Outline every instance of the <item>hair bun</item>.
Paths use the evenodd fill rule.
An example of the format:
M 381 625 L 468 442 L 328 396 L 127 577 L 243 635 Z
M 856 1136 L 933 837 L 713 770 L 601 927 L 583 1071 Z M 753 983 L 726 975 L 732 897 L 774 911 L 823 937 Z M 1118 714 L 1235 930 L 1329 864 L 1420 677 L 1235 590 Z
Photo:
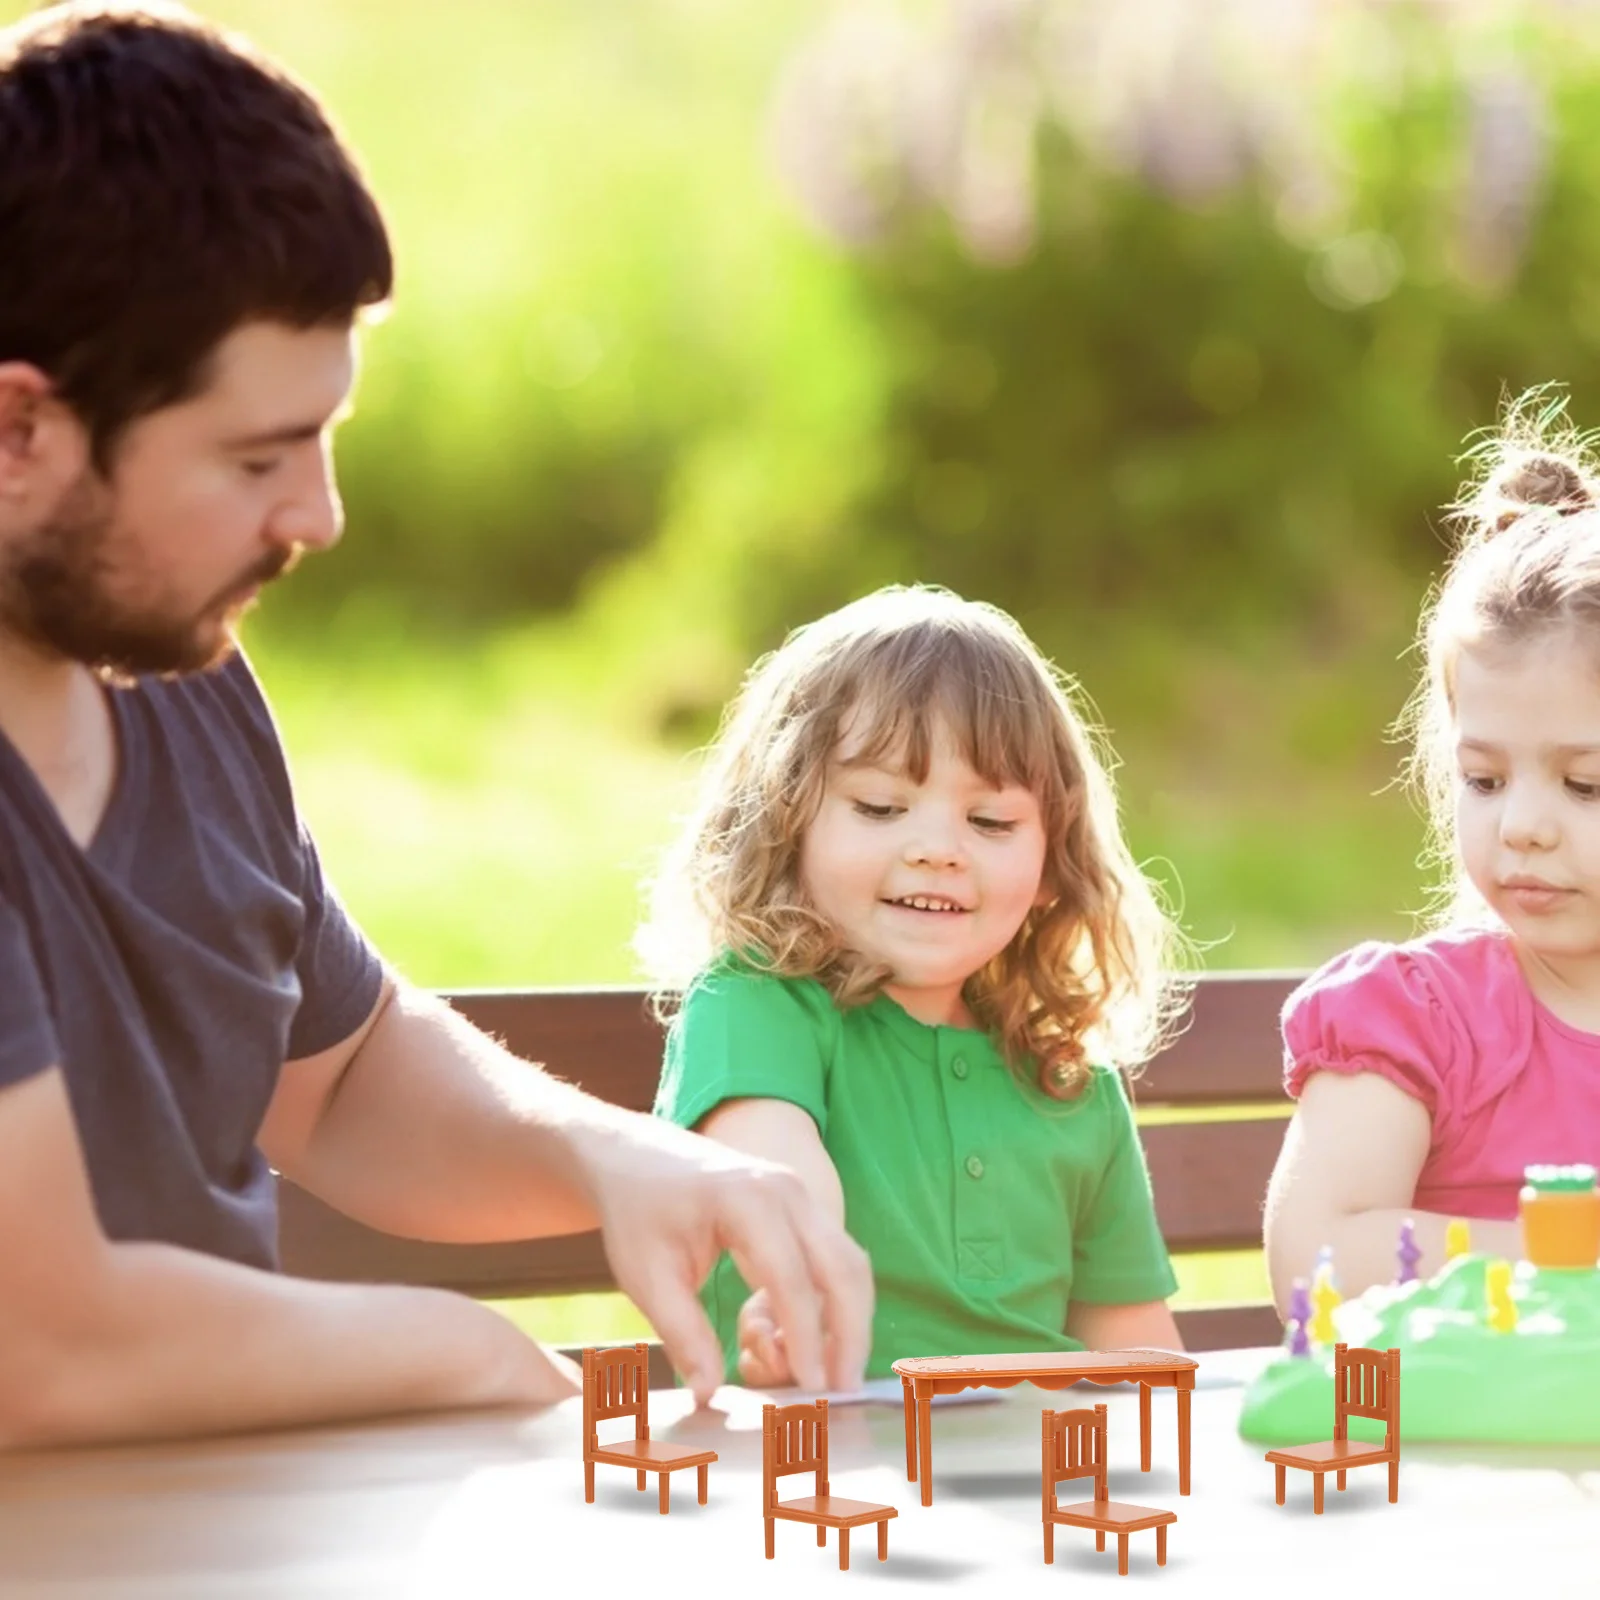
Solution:
M 1488 487 L 1487 500 L 1499 510 L 1494 519 L 1495 532 L 1503 531 L 1528 511 L 1538 507 L 1549 507 L 1564 515 L 1592 508 L 1597 503 L 1589 481 L 1573 462 L 1561 456 L 1543 452 L 1530 452 L 1508 462 Z

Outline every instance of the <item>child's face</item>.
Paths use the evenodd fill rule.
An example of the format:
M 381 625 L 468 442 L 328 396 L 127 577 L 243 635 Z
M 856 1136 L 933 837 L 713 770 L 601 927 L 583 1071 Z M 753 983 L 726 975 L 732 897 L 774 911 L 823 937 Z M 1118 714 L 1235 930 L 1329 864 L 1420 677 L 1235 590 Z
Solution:
M 963 983 L 1010 943 L 1040 895 L 1046 841 L 1037 799 L 1025 786 L 996 789 L 972 769 L 943 734 L 935 741 L 926 781 L 919 785 L 901 771 L 852 763 L 853 739 L 848 727 L 831 765 L 819 810 L 800 844 L 800 880 L 815 908 L 832 923 L 852 949 L 893 969 L 886 991 L 914 1017 L 933 1025 L 970 1025 L 972 1019 L 960 995 Z
M 1592 655 L 1570 636 L 1561 635 L 1515 647 L 1460 653 L 1455 673 L 1455 725 L 1459 774 L 1456 814 L 1462 860 L 1472 882 L 1527 953 L 1586 988 L 1600 979 L 1600 679 Z

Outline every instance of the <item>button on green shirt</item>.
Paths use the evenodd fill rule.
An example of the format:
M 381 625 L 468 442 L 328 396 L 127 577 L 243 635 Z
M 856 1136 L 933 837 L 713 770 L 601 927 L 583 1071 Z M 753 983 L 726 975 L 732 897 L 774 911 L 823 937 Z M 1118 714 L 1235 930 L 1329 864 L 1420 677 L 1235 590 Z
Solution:
M 872 1258 L 876 1304 L 868 1377 L 884 1376 L 901 1356 L 1081 1349 L 1064 1331 L 1070 1301 L 1126 1305 L 1166 1298 L 1177 1287 L 1156 1220 L 1143 1155 L 1119 1074 L 1097 1067 L 1078 1099 L 1063 1103 L 1020 1081 L 982 1031 L 923 1025 L 885 995 L 843 1011 L 814 980 L 773 978 L 728 961 L 713 966 L 692 985 L 670 1031 L 655 1113 L 690 1128 L 725 1100 L 751 1097 L 788 1100 L 810 1114 L 842 1183 L 848 1231 Z M 736 1314 L 750 1291 L 726 1255 L 705 1282 L 701 1297 L 724 1345 L 729 1376 L 736 1377 Z

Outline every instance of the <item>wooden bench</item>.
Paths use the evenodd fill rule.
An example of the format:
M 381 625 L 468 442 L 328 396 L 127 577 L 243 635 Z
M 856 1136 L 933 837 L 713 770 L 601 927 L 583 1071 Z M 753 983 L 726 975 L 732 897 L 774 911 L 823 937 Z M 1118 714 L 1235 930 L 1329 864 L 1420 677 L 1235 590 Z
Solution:
M 1259 1247 L 1264 1190 L 1284 1132 L 1278 1012 L 1298 978 L 1290 973 L 1211 974 L 1198 981 L 1187 1029 L 1135 1081 L 1134 1090 L 1162 1231 L 1173 1254 Z M 304 1277 L 350 1281 L 384 1281 L 448 1287 L 482 1298 L 577 1293 L 615 1288 L 597 1233 L 495 1245 L 447 1245 L 403 1240 L 359 1226 L 287 1182 L 282 1185 L 280 1239 L 284 1270 Z M 649 1013 L 644 992 L 630 987 L 574 990 L 480 991 L 448 996 L 461 1012 L 517 1052 L 606 1100 L 647 1112 L 653 1101 L 661 1060 L 662 1031 Z M 1271 1305 L 1263 1303 L 1182 1310 L 1176 1318 L 1188 1349 L 1196 1351 L 1274 1343 L 1281 1329 Z M 1185 1112 L 1203 1114 L 1206 1120 L 1168 1120 Z

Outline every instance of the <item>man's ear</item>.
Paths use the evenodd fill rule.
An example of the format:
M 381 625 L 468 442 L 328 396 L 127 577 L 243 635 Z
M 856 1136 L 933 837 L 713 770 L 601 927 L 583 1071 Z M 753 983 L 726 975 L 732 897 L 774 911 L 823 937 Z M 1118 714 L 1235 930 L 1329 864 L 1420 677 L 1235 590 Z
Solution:
M 23 514 L 54 502 L 81 475 L 89 461 L 88 434 L 74 412 L 56 396 L 52 383 L 40 369 L 24 361 L 0 362 L 0 511 Z

